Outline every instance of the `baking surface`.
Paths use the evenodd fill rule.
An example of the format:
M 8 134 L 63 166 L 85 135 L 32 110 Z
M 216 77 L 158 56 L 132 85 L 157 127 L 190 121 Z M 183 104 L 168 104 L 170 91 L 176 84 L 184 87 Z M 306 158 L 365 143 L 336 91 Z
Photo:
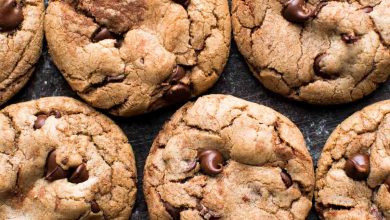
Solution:
M 357 102 L 349 104 L 327 107 L 309 105 L 292 101 L 267 91 L 252 75 L 247 67 L 243 57 L 240 55 L 234 42 L 232 42 L 231 54 L 225 70 L 220 79 L 212 89 L 206 94 L 228 94 L 270 107 L 283 114 L 293 121 L 301 130 L 305 138 L 313 159 L 316 163 L 320 155 L 322 148 L 330 134 L 336 126 L 353 113 L 372 103 L 383 100 L 390 99 L 390 81 L 381 86 L 377 91 L 365 98 Z M 138 192 L 136 204 L 132 216 L 131 220 L 147 219 L 147 208 L 143 197 L 142 186 L 143 169 L 147 155 L 154 139 L 165 122 L 182 105 L 177 105 L 141 116 L 130 118 L 123 118 L 108 116 L 114 120 L 124 131 L 128 138 L 133 148 L 137 162 L 138 174 Z M 60 73 L 52 62 L 48 53 L 45 42 L 44 50 L 35 72 L 26 87 L 20 92 L 10 101 L 6 105 L 29 100 L 50 96 L 69 96 L 81 100 L 70 88 Z M 313 210 L 309 219 L 318 219 Z

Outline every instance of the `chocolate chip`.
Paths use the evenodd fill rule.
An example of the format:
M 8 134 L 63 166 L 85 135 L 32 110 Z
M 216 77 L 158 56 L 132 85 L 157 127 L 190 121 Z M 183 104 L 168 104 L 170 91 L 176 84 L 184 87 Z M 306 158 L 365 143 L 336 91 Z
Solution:
M 359 39 L 360 38 L 352 34 L 342 34 L 341 37 L 344 42 L 348 44 L 352 44 L 358 41 Z
M 367 6 L 363 8 L 362 7 L 362 11 L 366 13 L 371 13 L 373 11 L 373 7 L 369 6 Z
M 318 54 L 314 60 L 313 68 L 315 73 L 320 76 L 322 76 L 327 75 L 321 70 L 320 63 L 322 60 L 326 55 L 325 53 L 321 53 L 319 54 Z
M 103 27 L 98 29 L 97 29 L 95 33 L 93 34 L 92 38 L 92 42 L 96 42 L 94 43 L 107 39 L 115 39 L 114 33 L 113 35 L 107 28 Z
M 24 18 L 22 8 L 15 0 L 2 0 L 0 4 L 0 30 L 3 31 L 9 31 L 15 29 L 23 22 Z
M 310 18 L 312 17 L 312 12 L 307 10 L 305 10 L 304 5 L 305 4 L 304 0 L 290 0 L 284 8 L 282 14 L 283 12 L 283 17 L 287 20 L 294 23 L 301 23 L 305 22 Z
M 213 176 L 218 174 L 222 172 L 223 169 L 224 159 L 222 155 L 219 151 L 215 150 L 202 150 L 198 152 L 198 156 L 200 163 L 200 165 L 202 172 L 208 175 Z
M 91 207 L 91 211 L 94 213 L 97 213 L 101 211 L 99 210 L 101 210 L 99 206 L 96 202 L 97 201 L 93 200 L 90 202 Z
M 359 154 L 359 153 L 350 157 L 347 161 L 344 168 L 347 175 L 348 176 L 353 179 L 358 180 L 363 180 L 367 179 L 368 176 L 370 171 L 370 160 L 369 155 L 365 154 Z
M 170 83 L 172 84 L 176 84 L 186 75 L 186 71 L 183 66 L 177 65 L 173 70 L 172 74 L 169 80 Z
M 390 175 L 389 175 L 384 182 L 384 184 L 386 184 L 388 188 L 388 189 L 390 193 Z
M 47 158 L 46 163 L 45 176 L 45 180 L 47 180 L 51 182 L 59 179 L 63 179 L 67 177 L 68 172 L 56 163 L 56 152 L 55 150 L 51 152 L 50 152 Z
M 285 171 L 282 171 L 280 174 L 281 177 L 286 187 L 286 188 L 290 188 L 293 184 L 293 182 L 290 175 Z
M 174 0 L 174 2 L 183 6 L 184 7 L 188 7 L 189 3 L 190 5 L 190 0 Z
M 69 182 L 74 183 L 81 183 L 86 181 L 87 179 L 88 181 L 89 176 L 88 172 L 86 168 L 86 164 L 84 163 L 83 163 L 79 165 L 71 175 L 68 180 Z
M 178 84 L 173 86 L 165 93 L 164 98 L 165 99 L 170 102 L 181 102 L 185 101 L 191 97 L 191 92 L 189 86 L 182 84 Z
M 166 210 L 170 215 L 173 219 L 174 220 L 179 220 L 180 218 L 180 209 L 177 208 L 166 202 L 163 203 L 163 204 Z
M 48 117 L 47 115 L 41 114 L 42 115 L 38 115 L 37 118 L 34 123 L 33 128 L 35 129 L 39 129 L 43 127 L 45 123 L 45 122 Z
M 49 114 L 55 116 L 56 119 L 57 117 L 57 119 L 62 117 L 61 112 L 57 110 L 55 110 L 53 111 Z
M 107 82 L 111 82 L 109 83 L 116 82 L 121 82 L 125 79 L 125 75 L 121 74 L 122 75 L 114 76 L 109 76 L 106 78 Z

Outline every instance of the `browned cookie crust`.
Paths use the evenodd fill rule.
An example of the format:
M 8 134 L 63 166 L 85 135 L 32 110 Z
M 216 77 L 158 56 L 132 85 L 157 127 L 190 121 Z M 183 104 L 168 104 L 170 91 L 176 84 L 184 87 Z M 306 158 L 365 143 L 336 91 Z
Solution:
M 364 219 L 381 220 L 390 219 L 390 99 L 370 106 L 356 113 L 339 125 L 327 141 L 318 164 L 316 176 L 316 207 L 320 215 L 325 219 L 334 219 L 357 220 Z
M 314 184 L 314 173 L 312 160 L 308 152 L 302 135 L 297 127 L 285 117 L 271 109 L 263 106 L 230 96 L 220 95 L 212 95 L 199 98 L 196 102 L 187 104 L 178 111 L 164 127 L 154 142 L 146 162 L 144 178 L 144 192 L 151 219 L 275 219 L 305 219 L 311 209 Z
M 12 105 L 0 111 L 0 219 L 19 219 L 40 220 L 63 219 L 128 219 L 134 204 L 136 193 L 136 171 L 133 153 L 126 137 L 120 129 L 108 118 L 74 99 L 62 97 L 53 97 Z
M 132 1 L 120 0 L 68 0 L 62 1 L 54 0 L 49 3 L 45 20 L 45 30 L 50 52 L 55 63 L 71 86 L 82 98 L 95 107 L 107 110 L 114 115 L 129 116 L 140 114 L 157 109 L 172 103 L 181 102 L 204 92 L 214 84 L 219 77 L 227 60 L 230 44 L 231 26 L 227 0 L 190 0 L 186 1 L 154 0 L 136 0 Z
M 390 0 L 350 1 L 328 1 L 312 0 L 307 2 L 300 0 L 233 0 L 232 9 L 232 16 L 234 35 L 240 51 L 247 61 L 253 74 L 260 80 L 265 87 L 284 96 L 297 100 L 320 105 L 347 103 L 357 100 L 373 92 L 379 85 L 387 80 L 390 74 Z
M 43 36 L 44 5 L 43 0 L 0 0 L 0 86 L 0 105 L 4 104 L 24 86 L 32 74 L 35 65 L 39 58 L 41 52 Z

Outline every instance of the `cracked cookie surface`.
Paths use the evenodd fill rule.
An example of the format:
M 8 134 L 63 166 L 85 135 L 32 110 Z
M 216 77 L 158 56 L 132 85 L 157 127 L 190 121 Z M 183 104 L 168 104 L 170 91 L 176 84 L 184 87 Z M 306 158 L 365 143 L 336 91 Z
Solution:
M 267 89 L 287 97 L 308 103 L 321 105 L 346 103 L 357 100 L 373 92 L 379 85 L 387 80 L 390 74 L 390 0 L 350 1 L 322 1 L 312 0 L 305 2 L 301 0 L 232 0 L 232 20 L 235 39 L 252 72 Z
M 42 47 L 43 35 L 44 5 L 43 0 L 0 0 L 0 62 L 1 66 L 0 73 L 0 105 L 4 104 L 7 101 L 21 89 L 26 84 L 33 72 L 36 63 L 39 59 Z
M 346 219 L 351 220 L 366 219 L 379 220 L 390 219 L 390 100 L 377 103 L 363 109 L 341 123 L 332 134 L 325 145 L 319 161 L 316 173 L 316 188 L 315 192 L 316 202 L 316 208 L 319 214 L 325 219 Z
M 220 95 L 210 95 L 199 98 L 196 102 L 185 104 L 166 124 L 155 140 L 146 162 L 144 177 L 144 192 L 151 220 L 152 219 L 305 219 L 311 209 L 314 186 L 314 173 L 312 160 L 305 144 L 304 139 L 298 128 L 288 119 L 270 108 L 230 96 Z
M 136 168 L 132 149 L 126 137 L 117 125 L 108 118 L 80 102 L 70 98 L 60 97 L 51 97 L 9 106 L 0 111 L 0 219 L 70 219 L 128 219 L 135 201 L 136 193 Z
M 95 107 L 107 110 L 112 114 L 122 116 L 132 116 L 151 111 L 176 102 L 182 102 L 192 97 L 203 93 L 213 85 L 219 77 L 228 58 L 230 44 L 231 26 L 227 0 L 190 0 L 186 1 L 156 0 L 138 0 L 134 1 L 118 0 L 70 0 L 62 1 L 54 0 L 49 3 L 45 20 L 45 31 L 51 55 L 55 63 L 71 86 L 82 98 Z

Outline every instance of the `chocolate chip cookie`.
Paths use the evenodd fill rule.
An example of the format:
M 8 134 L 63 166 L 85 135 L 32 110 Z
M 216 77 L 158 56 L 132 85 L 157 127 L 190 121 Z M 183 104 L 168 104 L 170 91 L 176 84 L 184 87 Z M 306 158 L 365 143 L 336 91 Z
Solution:
M 212 95 L 199 98 L 196 102 L 187 104 L 179 110 L 164 127 L 154 142 L 147 160 L 144 175 L 144 192 L 151 219 L 282 219 L 305 219 L 312 206 L 312 198 L 314 187 L 314 172 L 312 160 L 307 150 L 303 136 L 297 127 L 288 119 L 270 108 L 230 96 L 220 95 Z
M 339 125 L 328 140 L 324 148 L 319 161 L 316 176 L 316 188 L 315 192 L 316 202 L 316 208 L 319 214 L 325 219 L 340 219 L 357 220 L 364 219 L 381 220 L 390 219 L 390 99 L 370 106 L 356 113 Z
M 227 0 L 136 0 L 132 1 L 120 0 L 54 0 L 49 3 L 45 20 L 45 30 L 50 52 L 53 60 L 73 89 L 85 100 L 95 107 L 107 110 L 112 114 L 122 116 L 133 116 L 154 110 L 173 103 L 182 102 L 204 92 L 214 84 L 219 77 L 227 60 L 230 44 L 231 26 Z
M 32 220 L 57 219 L 128 219 L 135 201 L 136 191 L 136 171 L 133 153 L 126 137 L 120 129 L 108 118 L 74 99 L 62 97 L 53 97 L 12 105 L 0 111 L 0 219 L 28 219 Z
M 390 0 L 360 1 L 325 1 L 315 0 L 306 2 L 302 0 L 274 0 L 270 1 L 256 0 L 232 0 L 232 19 L 235 39 L 252 72 L 267 89 L 293 99 L 309 103 L 322 105 L 346 103 L 360 99 L 374 91 L 379 85 L 387 80 L 390 74 Z
M 43 0 L 0 0 L 0 72 L 0 105 L 4 104 L 24 86 L 34 71 L 34 67 L 40 56 L 42 47 L 43 33 L 44 7 Z

